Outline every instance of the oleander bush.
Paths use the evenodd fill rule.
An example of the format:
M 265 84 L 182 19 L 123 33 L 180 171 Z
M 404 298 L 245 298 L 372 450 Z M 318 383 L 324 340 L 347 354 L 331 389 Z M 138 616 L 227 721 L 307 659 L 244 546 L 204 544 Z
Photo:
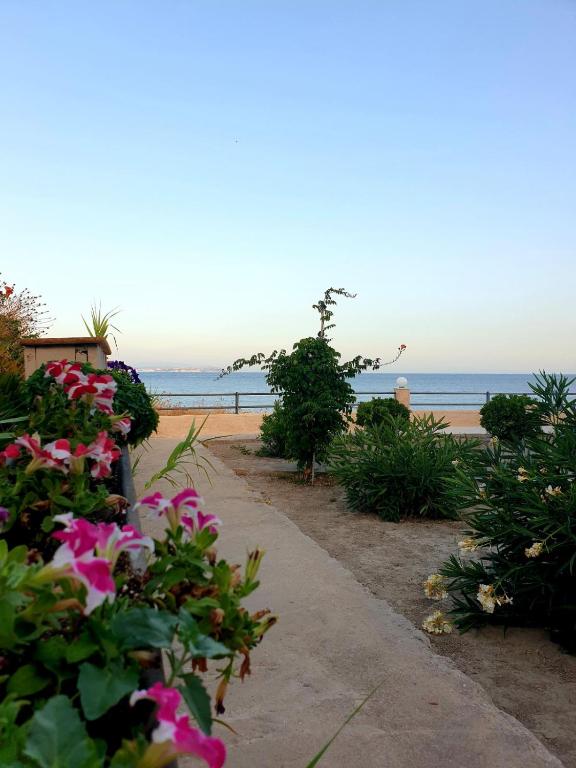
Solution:
M 409 420 L 410 416 L 410 412 L 408 408 L 394 398 L 375 398 L 370 401 L 359 403 L 356 413 L 356 422 L 359 427 L 372 427 L 380 424 L 386 421 L 391 417 L 397 417 Z
M 572 651 L 576 649 L 576 405 L 567 393 L 572 382 L 565 377 L 541 374 L 532 388 L 539 399 L 539 412 L 553 430 L 526 437 L 522 443 L 514 445 L 494 441 L 474 475 L 458 468 L 452 483 L 452 496 L 465 519 L 469 529 L 461 545 L 461 554 L 450 558 L 440 571 L 454 600 L 453 616 L 461 631 L 490 622 L 549 627 Z
M 110 375 L 85 370 L 79 363 L 49 363 L 30 385 L 25 423 L 17 423 L 15 435 L 2 435 L 0 448 L 0 766 L 18 768 L 161 768 L 180 755 L 193 755 L 212 768 L 222 768 L 227 748 L 213 733 L 212 702 L 202 680 L 209 667 L 219 678 L 214 703 L 216 713 L 223 714 L 226 690 L 233 677 L 245 678 L 250 671 L 250 654 L 276 620 L 266 611 L 249 612 L 242 603 L 258 586 L 257 576 L 264 552 L 257 549 L 249 554 L 244 568 L 218 557 L 215 547 L 222 521 L 204 510 L 198 493 L 190 487 L 167 499 L 157 492 L 139 501 L 141 511 L 166 520 L 166 533 L 154 540 L 126 522 L 127 501 L 121 494 L 116 471 L 120 451 L 115 441 L 130 432 L 131 418 L 116 410 L 117 381 Z M 159 676 L 161 651 L 167 660 L 165 679 Z M 190 714 L 179 714 L 185 704 Z
M 473 468 L 478 460 L 478 445 L 476 441 L 462 440 L 443 432 L 447 425 L 430 415 L 410 421 L 401 416 L 392 417 L 376 426 L 358 430 L 334 441 L 329 456 L 329 469 L 346 490 L 347 503 L 355 511 L 377 513 L 383 520 L 398 521 L 404 517 L 453 518 L 457 516 L 458 503 L 450 493 L 450 483 L 459 464 Z
M 490 435 L 506 442 L 518 442 L 526 438 L 534 436 L 540 432 L 542 423 L 537 400 L 527 395 L 497 394 L 481 408 L 480 413 L 481 417 L 480 422 Z

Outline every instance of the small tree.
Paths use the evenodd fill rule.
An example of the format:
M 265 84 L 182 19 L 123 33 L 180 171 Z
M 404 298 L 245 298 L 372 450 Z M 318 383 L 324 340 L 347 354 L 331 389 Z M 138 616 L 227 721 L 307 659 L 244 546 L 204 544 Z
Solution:
M 273 393 L 281 395 L 282 422 L 285 426 L 285 437 L 286 456 L 296 460 L 300 470 L 313 482 L 315 462 L 324 460 L 329 446 L 334 437 L 346 430 L 349 422 L 355 397 L 349 380 L 365 369 L 376 370 L 397 360 L 406 348 L 403 343 L 392 360 L 383 363 L 380 358 L 371 359 L 360 355 L 344 363 L 340 362 L 341 355 L 330 346 L 326 332 L 335 325 L 329 322 L 333 316 L 334 296 L 356 297 L 342 289 L 329 288 L 314 307 L 320 315 L 320 328 L 317 336 L 304 338 L 294 344 L 292 353 L 275 350 L 269 355 L 258 353 L 249 358 L 240 358 L 221 372 L 222 376 L 249 366 L 259 365 L 266 373 L 266 379 Z
M 47 328 L 51 321 L 47 316 L 47 312 L 43 309 L 44 305 L 38 296 L 33 295 L 26 289 L 17 292 L 14 286 L 0 280 L 0 372 L 23 374 L 23 351 L 19 340 L 25 337 L 32 338 L 40 336 Z

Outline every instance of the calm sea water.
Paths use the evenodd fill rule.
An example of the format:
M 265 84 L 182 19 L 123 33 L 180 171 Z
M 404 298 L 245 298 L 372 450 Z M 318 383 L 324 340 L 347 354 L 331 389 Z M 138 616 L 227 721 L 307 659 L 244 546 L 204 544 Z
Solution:
M 428 403 L 440 408 L 449 407 L 454 409 L 479 407 L 486 401 L 486 393 L 530 393 L 529 382 L 534 381 L 532 374 L 421 374 L 402 373 L 395 369 L 394 373 L 363 373 L 351 381 L 359 401 L 372 399 L 373 393 L 391 396 L 398 375 L 406 376 L 412 395 L 412 403 L 415 408 L 425 408 Z M 269 393 L 263 372 L 238 372 L 218 380 L 216 372 L 187 372 L 157 371 L 139 373 L 150 391 L 161 396 L 172 405 L 189 406 L 215 406 L 225 408 L 234 408 L 234 392 L 240 393 L 240 403 L 242 407 L 251 406 L 255 411 L 271 407 L 275 397 L 270 395 L 247 396 L 246 393 Z M 192 395 L 192 397 L 166 397 L 167 393 L 182 395 Z

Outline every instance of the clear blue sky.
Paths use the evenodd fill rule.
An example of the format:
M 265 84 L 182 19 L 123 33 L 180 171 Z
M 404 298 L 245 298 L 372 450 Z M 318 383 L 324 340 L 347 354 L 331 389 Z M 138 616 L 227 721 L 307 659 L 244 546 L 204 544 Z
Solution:
M 358 292 L 358 298 L 339 305 L 334 343 L 345 354 L 385 355 L 402 342 L 408 345 L 404 368 L 414 371 L 486 371 L 575 370 L 576 293 L 576 0 L 381 0 L 375 1 L 125 0 L 0 0 L 0 269 L 4 277 L 43 295 L 55 316 L 54 335 L 77 335 L 92 298 L 121 308 L 120 356 L 134 364 L 207 365 L 225 363 L 243 354 L 285 346 L 317 329 L 311 305 L 330 284 Z

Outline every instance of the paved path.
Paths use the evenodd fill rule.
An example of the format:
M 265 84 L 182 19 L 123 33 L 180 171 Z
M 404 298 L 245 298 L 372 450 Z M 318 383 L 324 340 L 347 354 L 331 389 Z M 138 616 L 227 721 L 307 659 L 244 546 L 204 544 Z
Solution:
M 345 569 L 271 505 L 264 503 L 260 496 L 215 457 L 209 456 L 216 470 L 212 486 L 200 479 L 198 485 L 206 501 L 206 509 L 223 519 L 219 552 L 235 562 L 244 562 L 246 552 L 257 544 L 267 550 L 261 574 L 262 586 L 249 601 L 254 608 L 270 607 L 281 619 L 253 655 L 253 675 L 242 684 L 235 680 L 228 695 L 226 718 L 240 736 L 219 731 L 229 746 L 228 768 L 303 768 L 365 695 L 382 679 L 385 684 L 340 736 L 321 763 L 321 768 L 542 768 L 562 765 L 523 725 L 494 706 L 483 689 L 457 670 L 448 660 L 433 653 L 426 637 L 385 602 L 373 598 Z M 139 465 L 137 486 L 162 464 L 177 440 L 157 437 Z M 172 496 L 173 491 L 160 483 L 154 488 Z M 199 764 L 182 760 L 181 768 L 192 768 Z

